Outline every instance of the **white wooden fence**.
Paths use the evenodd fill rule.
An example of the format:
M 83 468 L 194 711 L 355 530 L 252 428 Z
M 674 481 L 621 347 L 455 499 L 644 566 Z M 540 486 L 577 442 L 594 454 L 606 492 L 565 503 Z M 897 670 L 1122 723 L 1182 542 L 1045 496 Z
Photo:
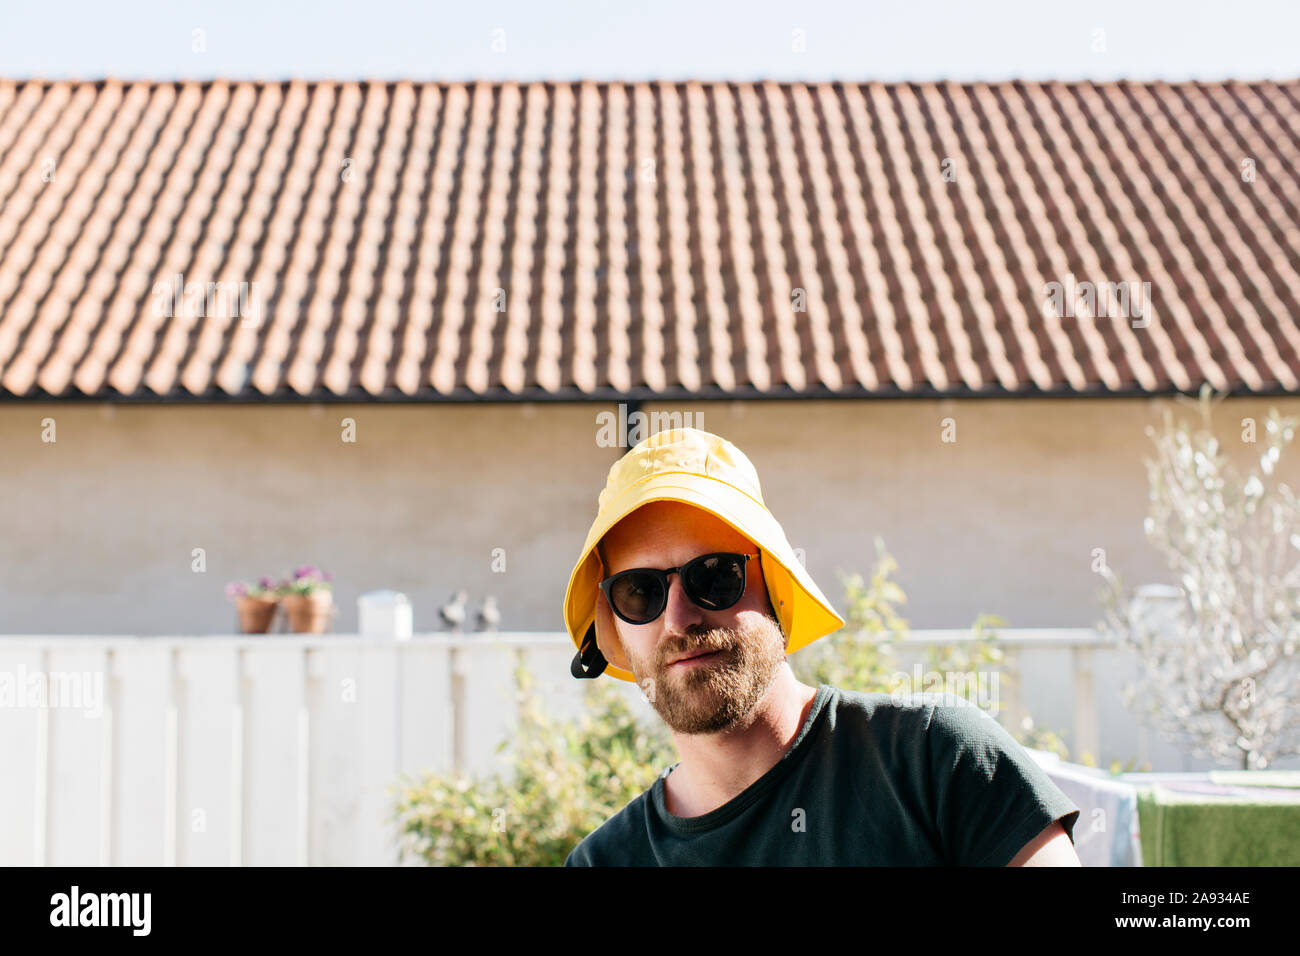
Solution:
M 354 636 L 162 637 L 0 636 L 0 865 L 379 865 L 399 863 L 390 787 L 425 770 L 490 773 L 505 767 L 495 745 L 509 736 L 515 717 L 511 668 L 521 652 L 549 711 L 560 717 L 577 715 L 587 683 L 568 674 L 573 647 L 564 634 L 516 634 L 416 636 L 410 640 L 366 639 Z M 1118 684 L 1127 671 L 1123 653 L 1099 643 L 1089 630 L 1000 630 L 998 639 L 1022 674 L 1020 683 L 1000 686 L 1001 722 L 1013 727 L 1026 709 L 1039 725 L 1064 730 L 1073 756 L 1086 749 L 1103 759 L 1147 758 L 1157 770 L 1204 770 L 1166 745 L 1146 741 L 1118 701 Z M 896 648 L 909 668 L 925 644 L 969 639 L 967 631 L 918 631 Z M 656 719 L 634 685 L 620 685 L 648 719 Z

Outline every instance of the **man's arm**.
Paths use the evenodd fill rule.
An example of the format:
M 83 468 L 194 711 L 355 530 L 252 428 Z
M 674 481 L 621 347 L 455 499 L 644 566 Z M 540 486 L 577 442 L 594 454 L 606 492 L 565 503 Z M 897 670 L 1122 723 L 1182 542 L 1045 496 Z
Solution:
M 1070 843 L 1070 835 L 1081 811 L 1016 740 L 989 713 L 971 704 L 947 704 L 933 699 L 928 721 L 923 729 L 931 788 L 930 800 L 936 830 L 948 864 L 960 866 L 1021 865 L 1034 855 L 1033 865 L 1078 865 L 1076 856 L 1062 862 L 1055 843 L 1040 859 L 1037 852 L 1055 838 Z
M 1059 821 L 1054 821 L 1021 849 L 1007 865 L 1012 867 L 1027 866 L 1082 866 L 1072 842 Z

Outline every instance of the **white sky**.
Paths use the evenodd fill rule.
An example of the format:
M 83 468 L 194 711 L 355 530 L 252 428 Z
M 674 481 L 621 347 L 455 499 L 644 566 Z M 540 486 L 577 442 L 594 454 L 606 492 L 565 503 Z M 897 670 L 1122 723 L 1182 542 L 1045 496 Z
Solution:
M 1058 0 L 860 0 L 856 2 L 803 2 L 679 0 L 529 0 L 520 3 L 482 0 L 221 0 L 0 0 L 0 77 L 51 78 L 456 79 L 751 79 L 804 80 L 1189 79 L 1288 79 L 1300 76 L 1300 0 L 1062 2 Z M 803 30 L 804 50 L 796 53 L 795 30 Z M 203 50 L 195 51 L 195 31 L 201 29 Z

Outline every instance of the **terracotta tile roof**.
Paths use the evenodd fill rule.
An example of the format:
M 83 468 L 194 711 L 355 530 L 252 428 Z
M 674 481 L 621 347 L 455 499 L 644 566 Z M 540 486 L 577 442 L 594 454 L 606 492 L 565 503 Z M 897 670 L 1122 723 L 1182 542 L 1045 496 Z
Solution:
M 0 82 L 0 395 L 9 398 L 403 398 L 1111 393 L 1193 390 L 1203 381 L 1240 391 L 1296 391 L 1300 373 L 1300 82 L 1196 84 L 212 83 Z M 1070 291 L 1085 282 L 1151 284 L 1142 321 L 1047 308 L 1052 281 Z

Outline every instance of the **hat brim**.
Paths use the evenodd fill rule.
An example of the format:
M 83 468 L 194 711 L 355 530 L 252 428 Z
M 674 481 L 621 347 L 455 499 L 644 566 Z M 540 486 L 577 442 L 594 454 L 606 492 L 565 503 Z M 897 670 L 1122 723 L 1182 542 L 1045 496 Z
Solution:
M 707 511 L 753 542 L 761 552 L 761 567 L 772 607 L 787 639 L 786 654 L 792 653 L 820 638 L 843 627 L 845 623 L 799 561 L 778 522 L 762 503 L 722 480 L 685 472 L 659 472 L 630 486 L 605 506 L 589 530 L 580 558 L 572 571 L 565 597 L 565 625 L 577 649 L 581 650 L 584 635 L 595 626 L 597 645 L 608 662 L 605 672 L 630 683 L 636 679 L 630 670 L 615 663 L 623 658 L 616 634 L 605 632 L 597 614 L 598 584 L 607 575 L 595 546 L 615 524 L 643 505 L 660 500 L 678 501 Z

